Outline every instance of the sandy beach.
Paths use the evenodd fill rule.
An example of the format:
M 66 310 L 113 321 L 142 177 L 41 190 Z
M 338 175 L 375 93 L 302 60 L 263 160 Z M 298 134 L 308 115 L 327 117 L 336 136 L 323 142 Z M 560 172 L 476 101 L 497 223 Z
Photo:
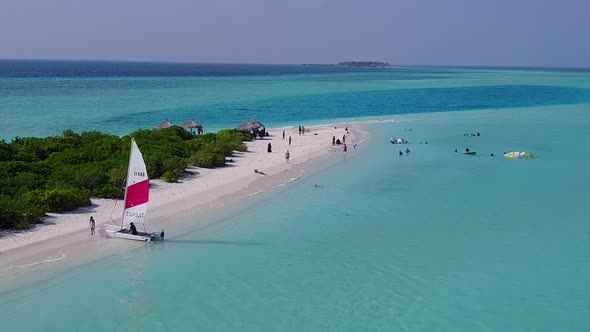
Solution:
M 305 170 L 301 165 L 315 158 L 338 156 L 333 160 L 341 160 L 344 156 L 343 145 L 332 145 L 332 136 L 341 139 L 346 133 L 347 154 L 354 153 L 354 144 L 360 144 L 368 135 L 360 129 L 358 124 L 350 123 L 339 123 L 326 125 L 308 126 L 305 135 L 298 135 L 297 127 L 288 127 L 269 130 L 271 136 L 264 139 L 248 142 L 248 152 L 238 153 L 228 161 L 228 167 L 214 169 L 190 168 L 179 183 L 167 183 L 160 180 L 151 180 L 149 219 L 149 227 L 153 232 L 166 228 L 167 236 L 182 228 L 195 213 L 211 214 L 215 209 L 223 206 L 231 201 L 243 203 L 247 199 L 252 199 L 259 194 L 280 188 L 304 175 Z M 0 236 L 0 271 L 27 270 L 32 267 L 84 257 L 85 260 L 110 254 L 121 248 L 131 248 L 143 244 L 130 241 L 111 240 L 97 236 L 90 236 L 88 221 L 91 215 L 97 221 L 97 228 L 111 220 L 118 222 L 122 213 L 122 201 L 103 199 L 92 199 L 93 206 L 62 214 L 48 214 L 43 223 L 27 231 L 19 232 L 3 231 Z M 286 163 L 285 153 L 289 149 L 291 159 Z M 272 153 L 266 152 L 269 141 L 272 146 Z M 293 141 L 289 147 L 288 140 L 290 135 Z M 349 127 L 349 134 L 345 132 L 345 127 Z M 282 139 L 283 129 L 286 137 Z M 262 173 L 255 173 L 255 169 Z

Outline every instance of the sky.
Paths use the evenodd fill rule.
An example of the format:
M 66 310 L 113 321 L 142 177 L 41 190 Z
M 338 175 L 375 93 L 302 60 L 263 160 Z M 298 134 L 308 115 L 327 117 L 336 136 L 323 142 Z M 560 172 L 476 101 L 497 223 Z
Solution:
M 590 67 L 590 0 L 0 0 L 0 59 L 72 59 L 258 63 L 330 63 L 353 60 L 384 61 L 400 65 L 527 66 Z

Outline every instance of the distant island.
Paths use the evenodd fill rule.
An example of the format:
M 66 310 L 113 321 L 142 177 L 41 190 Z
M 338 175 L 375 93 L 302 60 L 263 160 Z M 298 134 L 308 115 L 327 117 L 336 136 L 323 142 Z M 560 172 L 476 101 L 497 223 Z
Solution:
M 306 66 L 328 66 L 343 67 L 364 68 L 385 68 L 390 66 L 390 64 L 386 62 L 364 61 L 347 61 L 345 62 L 340 62 L 336 64 L 303 64 Z
M 390 67 L 389 63 L 385 62 L 362 61 L 361 61 L 351 61 L 347 62 L 340 62 L 335 65 L 338 66 L 343 67 L 347 67 L 376 68 L 381 68 Z

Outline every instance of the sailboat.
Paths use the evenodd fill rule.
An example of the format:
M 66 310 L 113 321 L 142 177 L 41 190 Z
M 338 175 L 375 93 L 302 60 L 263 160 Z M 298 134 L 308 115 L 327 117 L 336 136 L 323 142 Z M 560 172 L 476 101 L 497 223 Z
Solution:
M 134 139 L 131 137 L 131 148 L 127 176 L 125 184 L 125 191 L 124 206 L 121 224 L 109 223 L 103 228 L 101 234 L 111 238 L 117 238 L 147 242 L 153 241 L 157 239 L 163 239 L 164 235 L 164 230 L 159 234 L 148 232 L 145 227 L 147 210 L 149 199 L 149 181 L 146 166 L 142 155 Z M 138 226 L 143 227 L 143 231 L 136 230 Z

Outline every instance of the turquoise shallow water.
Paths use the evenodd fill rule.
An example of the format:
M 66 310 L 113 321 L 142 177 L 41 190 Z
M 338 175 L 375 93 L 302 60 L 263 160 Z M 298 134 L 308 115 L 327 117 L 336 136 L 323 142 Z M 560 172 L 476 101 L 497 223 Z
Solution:
M 257 118 L 270 127 L 327 121 L 337 118 L 448 111 L 577 104 L 590 102 L 590 72 L 531 71 L 515 70 L 475 70 L 416 68 L 406 68 L 364 72 L 330 73 L 319 74 L 312 66 L 307 73 L 293 75 L 237 76 L 243 72 L 224 71 L 228 76 L 188 76 L 52 77 L 30 77 L 28 72 L 21 73 L 26 77 L 2 77 L 3 70 L 10 71 L 11 65 L 0 61 L 0 139 L 10 140 L 16 136 L 38 136 L 57 135 L 67 128 L 79 131 L 98 130 L 123 135 L 140 128 L 152 128 L 167 118 L 180 125 L 192 117 L 204 125 L 207 132 L 235 126 L 248 119 Z M 124 66 L 118 70 L 126 74 Z
M 590 275 L 590 228 L 587 215 L 590 160 L 587 152 L 590 141 L 590 73 L 584 72 L 407 68 L 384 71 L 257 76 L 107 77 L 95 76 L 0 77 L 0 139 L 31 135 L 54 135 L 67 128 L 86 130 L 100 129 L 120 134 L 159 123 L 166 117 L 179 123 L 193 116 L 211 130 L 232 126 L 245 118 L 256 117 L 270 126 L 331 121 L 336 118 L 396 117 L 401 122 L 369 125 L 372 139 L 333 167 L 294 182 L 260 202 L 206 228 L 174 235 L 166 242 L 45 276 L 43 281 L 0 293 L 0 322 L 6 331 L 333 331 L 590 331 L 590 291 L 587 286 Z M 387 143 L 391 135 L 409 138 L 411 155 L 397 156 L 398 147 Z M 531 151 L 538 156 L 531 160 L 508 160 L 501 157 L 502 151 Z M 467 147 L 479 153 L 468 157 L 452 151 Z M 464 137 L 463 133 L 481 131 L 482 137 Z
M 127 331 L 131 330 L 174 331 L 583 331 L 590 329 L 590 291 L 587 286 L 590 275 L 590 231 L 586 210 L 588 195 L 590 157 L 585 152 L 590 141 L 588 105 L 566 106 L 399 116 L 401 123 L 369 125 L 374 138 L 334 167 L 302 179 L 252 207 L 201 230 L 177 236 L 163 244 L 150 246 L 51 276 L 48 281 L 0 294 L 0 319 L 6 331 Z M 403 136 L 410 140 L 411 155 L 397 156 L 398 147 L 388 143 L 389 136 Z M 530 160 L 509 160 L 499 157 L 504 150 L 527 150 L 538 156 Z M 468 147 L 479 154 L 467 156 L 452 151 Z M 465 137 L 462 133 L 480 131 L 482 137 Z

